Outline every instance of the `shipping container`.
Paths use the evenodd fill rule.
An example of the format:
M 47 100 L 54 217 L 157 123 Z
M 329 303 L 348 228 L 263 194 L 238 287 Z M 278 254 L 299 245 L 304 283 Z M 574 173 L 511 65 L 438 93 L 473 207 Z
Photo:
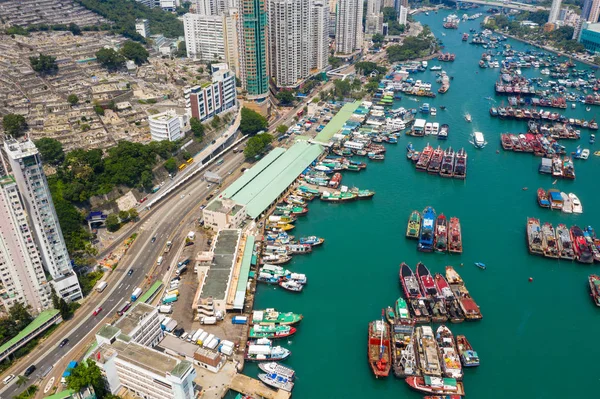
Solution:
M 220 348 L 219 346 L 219 351 L 224 354 L 228 356 L 231 356 L 233 353 L 233 347 L 221 344 Z
M 203 329 L 199 329 L 194 335 L 192 338 L 192 342 L 197 342 L 197 341 L 201 335 L 204 331 Z
M 209 333 L 205 331 L 198 337 L 197 342 L 200 344 L 198 345 L 202 345 L 202 341 L 203 343 L 209 335 Z
M 210 325 L 216 324 L 217 320 L 217 318 L 213 316 L 209 317 L 202 317 L 200 321 L 202 325 L 203 324 Z
M 232 319 L 232 324 L 247 324 L 248 318 L 245 316 L 234 316 Z
M 221 343 L 221 345 L 229 346 L 233 347 L 235 344 L 232 342 L 227 340 L 223 340 L 219 343 Z
M 178 296 L 179 294 L 179 293 L 178 289 L 174 289 L 167 292 L 168 295 L 173 295 Z
M 210 343 L 215 336 L 213 335 L 215 334 L 210 334 L 203 340 L 204 344 L 202 345 L 206 347 L 208 343 Z
M 220 340 L 216 337 L 214 338 L 205 346 L 211 349 L 216 349 L 219 344 Z

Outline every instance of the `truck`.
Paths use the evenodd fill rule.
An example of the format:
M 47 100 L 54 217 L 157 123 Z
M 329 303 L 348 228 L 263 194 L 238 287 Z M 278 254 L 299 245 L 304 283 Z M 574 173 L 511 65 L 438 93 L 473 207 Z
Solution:
M 165 331 L 170 332 L 174 330 L 177 326 L 177 321 L 172 319 L 170 322 L 165 325 Z
M 187 265 L 183 265 L 185 266 L 180 267 L 179 266 L 177 270 L 176 271 L 176 276 L 178 276 L 183 273 L 187 269 Z
M 197 339 L 197 341 L 196 341 L 198 345 L 203 345 L 203 344 L 206 340 L 206 339 L 209 335 L 209 333 L 205 331 L 200 334 L 200 335 Z
M 177 295 L 168 295 L 164 297 L 162 302 L 166 305 L 177 301 Z
M 203 329 L 200 329 L 196 331 L 196 332 L 193 336 L 191 340 L 194 343 L 198 342 L 197 341 L 204 331 Z
M 216 324 L 217 320 L 217 318 L 213 316 L 209 316 L 211 317 L 202 317 L 200 321 L 201 324 L 211 325 Z
M 167 295 L 173 295 L 178 296 L 179 294 L 179 293 L 178 289 L 174 289 L 169 291 L 168 290 Z
M 136 301 L 141 294 L 142 293 L 142 289 L 138 287 L 133 292 L 131 296 L 131 301 L 134 302 Z
M 63 374 L 62 373 L 61 383 L 66 383 L 66 378 L 71 375 L 71 370 L 75 368 L 78 364 L 78 362 L 74 360 L 70 361 L 65 370 Z
M 97 286 L 96 289 L 97 292 L 103 292 L 104 290 L 107 286 L 108 285 L 106 281 L 100 281 Z
M 171 241 L 167 241 L 164 251 L 164 253 L 168 253 L 170 250 L 172 246 L 172 242 Z
M 215 338 L 214 334 L 209 334 L 203 341 L 203 346 L 205 347 Z
M 220 341 L 219 339 L 215 337 L 205 346 L 210 349 L 216 349 Z
M 170 314 L 172 311 L 172 306 L 170 305 L 161 305 L 159 308 L 159 313 L 168 314 Z
M 184 266 L 188 265 L 190 263 L 190 259 L 188 258 L 183 261 L 179 262 L 178 263 L 178 268 Z
M 232 324 L 247 324 L 248 318 L 247 316 L 234 316 L 232 319 Z

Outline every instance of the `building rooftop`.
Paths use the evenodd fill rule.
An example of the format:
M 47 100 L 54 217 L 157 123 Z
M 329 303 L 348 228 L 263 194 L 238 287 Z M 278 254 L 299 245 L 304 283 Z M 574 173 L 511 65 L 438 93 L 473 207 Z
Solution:
M 138 325 L 141 320 L 151 313 L 157 309 L 147 304 L 141 302 L 137 302 L 133 307 L 126 312 L 113 326 L 117 328 L 125 335 L 130 335 L 132 332 Z
M 42 312 L 27 326 L 14 337 L 0 347 L 0 353 L 3 353 L 11 347 L 57 316 L 60 312 L 58 311 L 60 310 L 53 309 Z
M 99 362 L 102 363 L 107 359 L 111 357 L 116 353 L 120 359 L 141 368 L 159 375 L 163 376 L 174 371 L 180 362 L 177 359 L 152 349 L 136 343 L 126 343 L 118 340 L 109 345 L 105 344 L 101 345 L 96 352 L 101 354 Z M 98 359 L 97 355 L 92 358 Z
M 13 176 L 9 175 L 5 175 L 5 176 L 0 177 L 0 185 L 2 186 L 15 183 L 15 180 Z
M 7 153 L 11 158 L 15 159 L 19 159 L 28 156 L 35 155 L 39 153 L 34 143 L 30 140 L 13 140 L 15 139 L 5 141 L 5 148 Z
M 584 29 L 586 30 L 600 33 L 600 23 L 586 23 L 583 28 Z
M 331 120 L 315 138 L 315 141 L 326 143 L 332 138 L 335 133 L 339 132 L 347 120 L 351 117 L 354 112 L 360 105 L 360 101 L 356 101 L 353 103 L 349 103 L 344 105 Z
M 257 164 L 236 181 L 224 192 L 223 197 L 232 199 L 239 204 L 245 205 L 247 214 L 252 218 L 256 218 L 292 184 L 295 180 L 323 151 L 323 146 L 306 142 L 298 142 L 286 151 L 277 148 L 272 151 Z
M 247 237 L 245 245 L 244 250 L 236 291 L 234 302 L 234 309 L 243 309 L 244 302 L 248 279 L 252 260 L 255 241 L 255 237 L 251 235 Z
M 108 339 L 111 339 L 119 333 L 120 329 L 109 324 L 106 324 L 100 328 L 96 334 L 101 337 Z
M 160 342 L 158 346 L 162 348 L 175 352 L 179 355 L 185 357 L 193 358 L 195 352 L 198 347 L 197 345 L 178 338 L 170 334 L 165 334 L 164 338 Z
M 214 254 L 213 263 L 209 269 L 205 283 L 202 289 L 201 297 L 206 298 L 211 297 L 215 299 L 223 299 L 226 297 L 231 276 L 237 253 L 241 231 L 236 229 L 219 230 L 215 240 L 214 247 Z

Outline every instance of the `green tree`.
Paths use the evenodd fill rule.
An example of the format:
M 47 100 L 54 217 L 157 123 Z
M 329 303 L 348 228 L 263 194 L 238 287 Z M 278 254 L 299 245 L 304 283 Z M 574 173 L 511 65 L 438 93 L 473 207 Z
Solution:
M 40 53 L 38 57 L 33 56 L 29 58 L 32 69 L 36 72 L 43 74 L 47 74 L 55 72 L 58 70 L 58 66 L 56 62 L 56 57 L 45 55 Z
M 101 106 L 97 104 L 93 106 L 93 108 L 97 115 L 103 116 L 105 113 L 104 108 Z
M 190 120 L 190 124 L 191 130 L 196 138 L 202 139 L 204 135 L 204 127 L 197 117 L 192 117 Z
M 79 103 L 79 99 L 77 95 L 75 94 L 70 94 L 67 99 L 67 100 L 71 106 L 75 105 Z
M 68 30 L 74 35 L 81 35 L 81 29 L 78 25 L 74 23 L 70 23 L 68 27 Z
M 163 165 L 166 170 L 171 174 L 176 172 L 177 168 L 177 164 L 175 158 L 171 157 L 165 161 L 164 165 Z
M 211 125 L 214 129 L 218 128 L 221 122 L 220 116 L 216 115 L 212 118 Z
M 69 306 L 66 301 L 62 298 L 59 298 L 59 304 L 58 309 L 60 312 L 61 316 L 63 320 L 67 320 L 71 318 L 72 314 L 72 312 Z
M 106 223 L 106 227 L 109 232 L 113 232 L 117 231 L 121 227 L 119 219 L 117 215 L 113 213 L 107 216 L 105 223 Z
M 295 97 L 293 91 L 284 89 L 282 89 L 277 93 L 276 97 L 280 104 L 281 105 L 286 106 L 293 105 L 295 101 Z
M 176 57 L 186 57 L 187 55 L 186 41 L 182 41 L 180 42 L 179 42 L 177 50 L 175 54 Z
M 126 60 L 124 56 L 120 54 L 112 48 L 102 48 L 96 52 L 95 56 L 97 61 L 104 67 L 110 70 L 114 70 L 120 68 L 124 66 Z
M 147 170 L 145 170 L 141 174 L 139 186 L 148 190 L 152 188 L 153 184 L 152 179 L 152 172 Z
M 87 359 L 87 361 L 81 363 L 71 370 L 71 374 L 66 379 L 67 387 L 77 392 L 88 386 L 92 386 L 98 398 L 103 398 L 106 394 L 106 389 L 103 374 L 93 359 Z
M 23 135 L 26 128 L 27 128 L 27 124 L 24 117 L 22 115 L 14 114 L 8 114 L 3 117 L 3 128 L 6 133 L 16 137 L 19 137 Z
M 63 147 L 61 142 L 55 139 L 46 137 L 35 141 L 35 144 L 41 155 L 44 162 L 52 165 L 56 165 L 64 161 L 65 156 L 64 154 Z
M 137 220 L 139 216 L 138 212 L 136 208 L 132 208 L 128 211 L 129 213 L 129 218 L 132 220 Z
M 334 88 L 335 94 L 338 98 L 342 98 L 350 94 L 351 90 L 351 85 L 348 80 L 343 80 L 339 79 L 334 81 Z
M 29 379 L 26 377 L 22 375 L 18 375 L 16 383 L 17 387 L 21 387 L 27 383 Z
M 144 46 L 139 43 L 129 40 L 124 43 L 121 48 L 120 53 L 126 58 L 134 61 L 138 66 L 143 64 L 143 63 L 147 62 L 149 56 L 148 52 Z
M 118 216 L 122 223 L 129 221 L 129 212 L 125 210 L 121 210 L 120 212 L 119 210 Z
M 335 69 L 339 67 L 344 63 L 343 59 L 331 56 L 328 59 L 329 64 L 331 65 L 333 69 Z
M 244 154 L 246 158 L 251 159 L 263 153 L 272 141 L 273 137 L 267 133 L 262 133 L 254 136 L 249 139 L 244 150 Z
M 377 33 L 373 35 L 371 39 L 376 47 L 380 47 L 381 46 L 383 42 L 385 37 L 381 34 L 379 33 Z
M 266 130 L 268 123 L 266 118 L 258 113 L 244 106 L 241 111 L 240 131 L 244 134 L 254 135 L 262 130 Z
M 286 125 L 282 124 L 282 125 L 277 126 L 276 131 L 281 134 L 285 134 L 287 132 L 288 128 Z
M 51 286 L 51 299 L 53 304 L 53 308 L 58 309 L 59 307 L 60 301 L 53 286 Z

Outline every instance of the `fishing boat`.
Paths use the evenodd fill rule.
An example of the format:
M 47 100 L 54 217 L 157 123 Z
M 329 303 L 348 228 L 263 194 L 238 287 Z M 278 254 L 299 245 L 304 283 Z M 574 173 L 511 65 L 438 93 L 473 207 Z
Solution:
M 588 277 L 588 278 L 591 295 L 593 299 L 596 306 L 600 306 L 600 276 L 598 275 L 593 274 Z
M 439 297 L 439 293 L 435 284 L 435 282 L 429 270 L 423 263 L 419 262 L 416 268 L 416 273 L 423 295 L 428 298 Z
M 393 326 L 396 320 L 396 314 L 394 308 L 390 306 L 387 306 L 385 310 L 385 315 L 386 319 L 391 326 Z
M 288 291 L 295 292 L 300 292 L 304 289 L 304 284 L 302 284 L 294 280 L 283 280 L 279 281 L 278 285 Z
M 467 154 L 463 148 L 456 153 L 456 161 L 454 166 L 454 170 L 453 172 L 454 178 L 461 179 L 466 179 L 467 162 Z
M 529 217 L 527 220 L 527 228 L 526 228 L 528 244 L 529 252 L 536 255 L 542 255 L 544 254 L 542 246 L 542 237 L 540 223 L 539 219 Z
M 537 192 L 537 197 L 539 206 L 545 208 L 549 208 L 551 205 L 550 200 L 549 202 L 548 196 L 546 192 L 543 188 L 539 188 Z
M 291 255 L 300 254 L 307 254 L 312 252 L 312 246 L 308 244 L 302 244 L 292 243 L 294 244 L 290 244 L 283 246 L 287 252 L 287 253 Z
M 420 155 L 417 162 L 416 167 L 417 170 L 427 170 L 430 161 L 433 154 L 433 149 L 428 143 L 426 146 L 420 154 Z
M 388 376 L 391 368 L 391 361 L 390 340 L 389 327 L 385 322 L 382 315 L 381 320 L 372 321 L 369 325 L 368 348 L 368 356 L 369 364 L 376 378 Z
M 431 207 L 427 207 L 423 212 L 421 228 L 417 250 L 424 252 L 433 252 L 434 235 L 434 222 L 436 217 L 435 210 Z
M 468 113 L 466 113 L 464 117 L 466 121 L 470 123 L 471 121 L 472 123 L 472 118 L 470 114 Z
M 407 376 L 414 375 L 418 372 L 413 344 L 414 321 L 410 318 L 407 305 L 403 298 L 399 298 L 396 302 L 396 311 L 397 319 L 391 330 L 391 337 L 392 369 L 395 377 L 399 378 L 403 378 Z M 405 322 L 401 322 L 404 318 Z
M 306 237 L 302 237 L 297 241 L 301 244 L 307 244 L 313 246 L 317 246 L 322 244 L 325 240 L 322 238 L 315 236 L 310 236 Z
M 447 316 L 449 320 L 453 323 L 459 323 L 464 321 L 465 317 L 455 296 L 446 280 L 440 273 L 436 273 L 434 277 L 435 283 L 439 293 L 440 297 L 444 300 L 447 312 Z
M 283 338 L 293 335 L 296 331 L 296 328 L 288 325 L 255 325 L 249 329 L 249 338 L 253 339 L 262 338 L 276 339 Z
M 588 245 L 592 252 L 593 256 L 595 262 L 600 262 L 600 249 L 597 244 L 600 243 L 600 241 L 596 239 L 595 230 L 590 226 L 588 226 L 583 229 L 584 236 L 587 241 Z
M 457 380 L 461 380 L 463 376 L 461 362 L 453 335 L 449 328 L 444 325 L 438 327 L 436 334 L 436 339 L 438 346 L 441 363 L 442 367 L 443 375 L 448 378 L 453 378 Z
M 560 258 L 562 259 L 573 260 L 575 257 L 572 240 L 569 230 L 565 224 L 559 224 L 555 230 L 556 236 L 557 245 L 559 250 Z
M 427 375 L 423 377 L 408 377 L 405 382 L 414 390 L 425 393 L 440 395 L 458 395 L 459 397 L 464 395 L 464 388 L 463 383 L 451 378 L 431 377 Z
M 591 247 L 587 241 L 581 228 L 577 226 L 572 226 L 570 230 L 571 235 L 573 243 L 575 258 L 578 262 L 583 263 L 589 264 L 593 263 L 593 253 Z
M 408 265 L 403 262 L 400 266 L 399 277 L 411 314 L 414 316 L 415 322 L 423 323 L 427 323 L 431 321 L 431 316 L 428 306 L 428 302 L 423 296 L 421 292 L 418 280 Z
M 357 197 L 357 195 L 353 193 L 349 192 L 343 192 L 331 193 L 327 191 L 324 191 L 321 196 L 320 198 L 322 201 L 329 202 L 345 202 L 355 200 Z
M 419 237 L 420 226 L 421 220 L 421 216 L 419 212 L 415 210 L 411 213 L 411 214 L 408 220 L 408 223 L 406 233 L 406 237 L 411 238 L 418 239 Z
M 466 288 L 462 279 L 452 266 L 446 266 L 446 278 L 455 296 L 458 300 L 466 320 L 479 320 L 483 318 L 479 307 L 473 299 Z
M 395 315 L 396 317 L 395 324 L 399 323 L 403 325 L 415 325 L 415 320 L 411 316 L 406 301 L 400 296 L 395 303 Z
M 434 150 L 434 151 L 429 164 L 427 168 L 427 172 L 433 174 L 438 174 L 440 171 L 441 166 L 444 153 L 442 149 L 438 146 L 438 148 Z
M 280 346 L 273 346 L 270 340 L 266 338 L 262 338 L 255 341 L 249 341 L 245 351 L 244 358 L 249 361 L 255 361 L 259 362 L 264 361 L 280 361 L 285 359 L 291 355 L 291 351 Z
M 442 376 L 442 371 L 439 356 L 432 328 L 429 326 L 420 326 L 416 328 L 415 336 L 418 362 L 419 362 L 418 367 L 423 375 L 432 376 Z
M 464 335 L 457 335 L 456 339 L 458 351 L 461 359 L 461 361 L 464 367 L 477 367 L 480 363 L 479 358 L 477 352 L 473 350 L 472 346 Z
M 448 250 L 451 253 L 462 253 L 463 248 L 462 245 L 462 237 L 460 221 L 457 217 L 450 217 L 449 231 Z
M 445 253 L 448 249 L 448 230 L 447 219 L 443 213 L 437 217 L 435 225 L 435 238 L 434 247 L 436 252 L 440 252 Z
M 449 130 L 449 125 L 447 124 L 442 124 L 439 131 L 438 136 L 437 135 L 438 140 L 445 140 L 448 138 Z M 442 108 L 440 109 L 444 109 L 446 108 Z
M 290 312 L 280 312 L 273 308 L 268 308 L 264 310 L 254 310 L 252 314 L 252 323 L 255 325 L 269 325 L 273 324 L 280 325 L 293 325 L 299 323 L 303 319 L 303 315 Z
M 290 273 L 289 271 L 279 266 L 275 265 L 265 264 L 259 271 L 259 273 L 257 277 L 257 281 L 269 284 L 278 284 L 279 282 L 285 275 Z
M 459 395 L 435 395 L 431 396 L 425 396 L 424 399 L 461 399 L 461 396 Z M 238 399 L 237 397 L 236 399 Z
M 483 133 L 477 131 L 473 133 L 471 142 L 476 148 L 480 149 L 484 148 L 487 144 L 484 137 Z
M 292 369 L 275 362 L 265 362 L 263 363 L 259 363 L 258 366 L 262 371 L 268 374 L 272 374 L 274 373 L 286 377 L 290 380 L 295 380 L 295 371 Z
M 281 389 L 288 392 L 291 392 L 295 384 L 288 378 L 284 376 L 280 375 L 276 373 L 266 374 L 261 373 L 257 376 L 263 383 L 274 388 Z
M 444 151 L 444 153 L 439 173 L 443 177 L 453 177 L 454 167 L 454 163 L 455 157 L 453 149 L 450 147 Z
M 554 230 L 553 225 L 547 222 L 543 224 L 541 232 L 542 232 L 542 245 L 544 256 L 557 259 L 560 257 L 560 253 L 556 239 L 555 231 Z

